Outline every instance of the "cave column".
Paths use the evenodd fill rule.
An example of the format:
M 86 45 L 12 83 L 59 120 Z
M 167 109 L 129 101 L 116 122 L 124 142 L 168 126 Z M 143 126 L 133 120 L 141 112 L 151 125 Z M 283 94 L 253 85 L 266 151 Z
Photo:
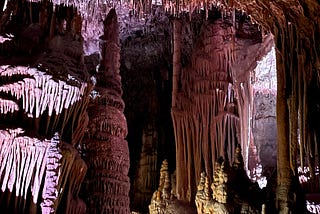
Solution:
M 87 197 L 87 213 L 94 214 L 108 213 L 113 214 L 130 214 L 129 201 L 129 194 L 130 184 L 128 175 L 129 165 L 129 153 L 127 141 L 125 139 L 127 132 L 127 124 L 126 119 L 123 113 L 124 105 L 122 98 L 121 78 L 119 72 L 120 49 L 119 30 L 119 25 L 115 9 L 111 9 L 104 22 L 104 32 L 101 59 L 99 71 L 96 75 L 97 82 L 95 86 L 95 91 L 100 95 L 91 100 L 90 106 L 88 109 L 89 121 L 88 130 L 84 142 L 86 146 L 86 161 L 88 165 L 88 171 L 86 179 L 86 186 L 85 188 Z
M 277 50 L 277 102 L 276 106 L 277 110 L 277 133 L 278 138 L 277 165 L 277 202 L 278 210 L 282 213 L 288 213 L 288 199 L 289 189 L 291 181 L 290 170 L 289 147 L 289 137 L 288 133 L 289 129 L 289 123 L 286 93 L 285 77 L 285 73 L 284 62 L 281 54 Z
M 180 20 L 176 18 L 174 18 L 173 23 L 173 76 L 172 83 L 173 81 L 172 92 L 172 107 L 171 112 L 174 130 L 176 149 L 176 191 L 178 199 L 184 198 L 185 194 L 181 191 L 182 183 L 182 179 L 184 179 L 180 177 L 181 173 L 181 152 L 182 152 L 184 148 L 179 139 L 178 127 L 177 120 L 177 116 L 175 113 L 177 99 L 177 95 L 179 87 L 178 87 L 180 79 L 181 65 L 181 33 L 182 25 Z
M 180 77 L 181 67 L 181 37 L 182 25 L 180 20 L 176 18 L 173 21 L 173 78 L 172 97 L 172 107 L 176 107 L 176 98 L 178 91 L 178 86 Z
M 277 64 L 277 123 L 278 153 L 277 156 L 277 194 L 276 205 L 279 213 L 299 213 L 304 212 L 305 206 L 300 184 L 298 183 L 297 170 L 297 156 L 299 144 L 304 146 L 306 142 L 305 135 L 304 124 L 298 124 L 298 111 L 299 106 L 298 97 L 305 97 L 305 94 L 300 91 L 301 95 L 297 96 L 300 89 L 298 81 L 305 82 L 305 77 L 301 78 L 300 75 L 309 76 L 312 71 L 306 62 L 305 57 L 304 47 L 299 45 L 304 43 L 302 43 L 300 35 L 297 35 L 295 29 L 301 29 L 296 25 L 280 23 L 275 30 L 275 38 L 277 50 L 276 54 Z M 303 103 L 302 112 L 305 114 L 308 110 Z M 297 140 L 300 131 L 300 141 Z M 301 116 L 305 119 L 305 115 L 299 115 Z M 299 149 L 304 150 L 304 148 Z

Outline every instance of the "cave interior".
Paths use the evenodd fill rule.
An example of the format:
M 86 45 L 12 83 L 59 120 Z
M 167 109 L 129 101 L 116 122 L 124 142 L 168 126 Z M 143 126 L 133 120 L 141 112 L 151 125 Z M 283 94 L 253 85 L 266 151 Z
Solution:
M 320 127 L 317 122 L 320 116 L 320 2 L 316 0 L 221 0 L 200 1 L 196 0 L 95 0 L 1 0 L 0 8 L 0 209 L 10 213 L 126 214 L 143 213 L 157 214 L 172 213 L 224 214 L 229 213 L 320 213 L 319 139 Z

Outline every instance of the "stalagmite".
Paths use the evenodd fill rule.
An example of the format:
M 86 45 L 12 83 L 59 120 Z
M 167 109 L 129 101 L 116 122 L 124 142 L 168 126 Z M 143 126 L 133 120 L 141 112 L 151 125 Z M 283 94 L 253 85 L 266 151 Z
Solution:
M 127 141 L 123 139 L 127 136 L 127 127 L 126 120 L 123 114 L 123 109 L 116 105 L 114 106 L 110 105 L 118 103 L 116 100 L 121 100 L 122 92 L 119 71 L 119 60 L 120 56 L 119 37 L 119 26 L 116 13 L 113 8 L 107 16 L 104 22 L 105 27 L 104 32 L 104 43 L 102 51 L 102 57 L 99 68 L 99 72 L 96 77 L 97 81 L 95 90 L 101 95 L 91 101 L 93 105 L 88 109 L 89 119 L 89 125 L 87 133 L 84 139 L 87 148 L 86 155 L 86 161 L 88 164 L 88 173 L 86 177 L 86 184 L 85 188 L 87 193 L 88 213 L 130 213 L 129 204 L 129 179 L 127 175 L 129 167 L 129 157 Z M 103 100 L 115 99 L 113 102 L 103 102 Z M 105 83 L 111 83 L 111 86 Z
M 204 212 L 204 207 L 206 198 L 203 196 L 205 196 L 204 193 L 205 186 L 206 176 L 205 172 L 202 172 L 201 174 L 199 183 L 197 187 L 197 191 L 195 199 L 195 201 L 197 209 L 197 213 L 199 214 Z
M 171 181 L 168 169 L 168 161 L 164 160 L 162 163 L 160 171 L 160 176 L 158 189 L 153 193 L 149 207 L 149 213 L 152 214 L 162 214 L 170 212 L 170 208 L 169 207 L 176 202 L 174 195 L 171 194 L 172 191 L 171 186 Z

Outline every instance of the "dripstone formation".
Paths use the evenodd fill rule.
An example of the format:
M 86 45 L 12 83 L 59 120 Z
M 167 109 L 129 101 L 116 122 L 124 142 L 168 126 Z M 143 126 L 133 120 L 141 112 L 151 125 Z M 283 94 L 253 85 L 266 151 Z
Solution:
M 0 0 L 0 210 L 9 213 L 78 213 L 130 213 L 130 203 L 132 211 L 146 211 L 151 200 L 150 211 L 157 213 L 195 213 L 196 206 L 199 213 L 294 213 L 319 212 L 320 119 L 320 4 L 318 0 L 226 0 L 165 0 L 159 1 L 118 0 Z M 267 53 L 272 53 L 272 59 L 262 71 L 254 70 Z M 262 189 L 251 180 L 260 181 L 267 177 L 267 186 Z M 169 160 L 170 168 L 166 162 L 160 169 L 163 158 Z M 160 177 L 159 188 L 151 198 Z M 261 75 L 264 83 L 254 82 Z M 271 67 L 277 71 L 272 73 L 266 71 Z M 272 79 L 269 87 L 264 79 Z M 130 160 L 126 136 L 130 144 Z M 173 170 L 177 179 L 170 179 Z M 130 181 L 133 186 L 129 200 Z M 128 107 L 124 117 L 124 102 Z M 130 134 L 128 130 L 126 118 L 130 123 Z M 122 85 L 126 92 L 122 99 Z M 127 176 L 130 162 L 130 180 Z M 120 54 L 122 81 L 120 76 Z
M 121 98 L 122 92 L 119 71 L 120 48 L 119 39 L 119 26 L 115 10 L 113 8 L 109 13 L 104 22 L 104 32 L 102 48 L 102 57 L 98 71 L 95 77 L 97 81 L 94 90 L 96 94 L 92 99 L 88 109 L 89 119 L 89 125 L 84 142 L 86 146 L 86 155 L 85 159 L 89 168 L 86 178 L 85 190 L 87 194 L 88 213 L 94 213 L 98 214 L 102 213 L 111 214 L 111 213 L 124 214 L 130 213 L 129 206 L 129 198 L 128 191 L 130 186 L 129 179 L 127 175 L 129 168 L 129 154 L 127 142 L 124 138 L 127 136 L 127 127 L 126 120 L 123 113 L 124 108 L 124 104 Z

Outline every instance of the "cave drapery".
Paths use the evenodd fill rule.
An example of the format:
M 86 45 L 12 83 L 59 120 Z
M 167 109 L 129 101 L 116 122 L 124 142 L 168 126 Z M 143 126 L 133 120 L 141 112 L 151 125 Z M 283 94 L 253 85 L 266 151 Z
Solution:
M 129 181 L 127 177 L 129 162 L 127 143 L 124 139 L 127 134 L 126 120 L 123 114 L 124 103 L 121 99 L 122 92 L 119 71 L 119 30 L 107 27 L 118 25 L 104 20 L 111 7 L 121 8 L 127 6 L 124 2 L 114 2 L 110 5 L 97 1 L 76 1 L 68 0 L 38 1 L 6 0 L 0 2 L 0 33 L 8 35 L 0 37 L 0 54 L 1 160 L 1 181 L 2 185 L 1 206 L 18 211 L 35 212 L 49 208 L 47 212 L 85 212 L 84 202 L 77 197 L 87 168 L 76 149 L 82 152 L 83 159 L 87 159 L 88 171 L 84 186 L 99 195 L 84 196 L 89 212 L 116 212 L 129 213 Z M 320 131 L 316 120 L 320 115 L 319 102 L 320 86 L 319 81 L 320 21 L 319 17 L 320 3 L 315 0 L 266 1 L 262 0 L 190 1 L 161 1 L 168 15 L 174 16 L 173 27 L 173 57 L 172 118 L 175 131 L 177 180 L 177 197 L 188 202 L 194 200 L 196 184 L 200 179 L 200 172 L 204 169 L 211 175 L 214 170 L 214 161 L 221 156 L 232 162 L 236 143 L 240 143 L 247 162 L 250 135 L 251 93 L 248 74 L 254 67 L 245 67 L 236 59 L 241 55 L 234 51 L 235 46 L 232 39 L 236 37 L 235 23 L 236 13 L 244 12 L 250 16 L 250 21 L 259 25 L 262 35 L 273 35 L 276 50 L 277 70 L 277 158 L 277 208 L 280 213 L 298 212 L 303 209 L 298 202 L 299 187 L 297 183 L 298 167 L 309 167 L 311 179 L 308 191 L 315 191 L 319 185 L 315 172 L 319 164 L 319 149 L 318 142 Z M 198 43 L 188 66 L 181 67 L 181 30 L 183 26 L 179 21 L 181 12 L 204 12 L 207 18 L 212 5 L 220 10 L 223 18 L 230 19 L 230 26 L 226 28 L 227 41 L 219 53 L 211 49 L 215 28 L 203 33 L 203 47 Z M 99 35 L 104 30 L 106 47 L 102 46 L 100 67 L 97 74 L 95 89 L 97 97 L 89 102 L 93 85 L 89 74 L 83 60 L 83 51 L 91 52 L 99 46 Z M 144 13 L 151 12 L 152 1 L 133 1 L 133 14 L 143 18 Z M 95 187 L 90 186 L 98 173 L 107 173 Z M 41 193 L 35 187 L 37 183 L 44 187 Z M 111 15 L 111 19 L 117 19 L 113 9 Z M 264 48 L 271 44 L 261 40 Z M 202 56 L 199 50 L 203 50 L 208 55 Z M 10 31 L 19 33 L 11 36 Z M 107 149 L 100 155 L 101 148 Z M 256 45 L 251 51 L 258 51 Z M 106 155 L 109 161 L 103 160 Z
M 315 169 L 319 162 L 319 149 L 317 142 L 318 129 L 312 118 L 318 116 L 317 102 L 311 95 L 310 86 L 314 91 L 318 91 L 318 81 L 317 74 L 319 71 L 319 43 L 318 39 L 319 31 L 319 19 L 317 13 L 320 4 L 314 1 L 302 2 L 295 1 L 277 2 L 255 1 L 254 3 L 247 1 L 228 1 L 225 6 L 245 11 L 250 15 L 253 21 L 260 24 L 264 30 L 269 31 L 273 34 L 276 48 L 278 90 L 277 99 L 278 158 L 277 165 L 277 207 L 280 213 L 286 213 L 294 209 L 301 210 L 301 207 L 294 207 L 296 204 L 292 192 L 299 191 L 296 183 L 297 177 L 297 167 L 299 163 L 303 168 L 305 160 L 310 169 L 311 177 L 314 181 L 314 185 L 318 185 L 316 180 Z M 187 184 L 184 189 L 188 189 Z
M 177 172 L 177 197 L 183 200 L 194 201 L 196 183 L 199 179 L 200 174 L 203 170 L 209 175 L 213 174 L 215 162 L 221 157 L 230 164 L 234 161 L 235 148 L 239 143 L 244 150 L 246 169 L 248 164 L 248 153 L 251 131 L 249 118 L 252 110 L 252 90 L 250 85 L 251 73 L 256 65 L 257 61 L 268 52 L 273 44 L 272 36 L 268 35 L 262 37 L 257 27 L 253 26 L 247 33 L 244 29 L 250 25 L 240 14 L 234 12 L 224 17 L 205 23 L 191 57 L 190 63 L 182 69 L 179 54 L 181 31 L 178 19 L 174 21 L 173 87 L 172 106 L 172 115 L 175 132 Z M 209 180 L 211 183 L 213 178 L 209 176 Z M 251 63 L 244 64 L 243 61 Z M 245 38 L 246 33 L 248 38 Z

